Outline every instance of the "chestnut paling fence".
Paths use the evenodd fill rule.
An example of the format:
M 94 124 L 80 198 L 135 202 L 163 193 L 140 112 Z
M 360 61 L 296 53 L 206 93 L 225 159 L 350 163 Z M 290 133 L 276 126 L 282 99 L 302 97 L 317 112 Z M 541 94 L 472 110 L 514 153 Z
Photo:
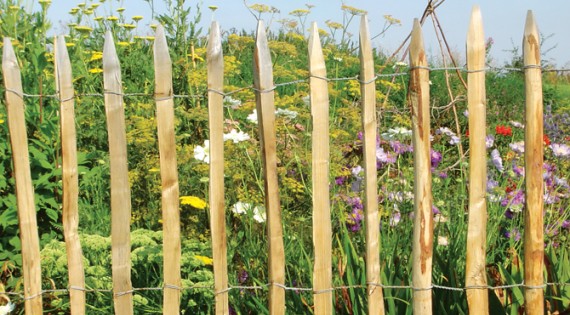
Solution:
M 409 51 L 410 72 L 394 74 L 409 76 L 408 102 L 412 112 L 414 159 L 414 196 L 413 265 L 411 285 L 401 286 L 381 283 L 380 220 L 377 198 L 376 137 L 378 131 L 375 81 L 383 75 L 374 73 L 373 55 L 366 17 L 362 18 L 360 28 L 360 50 L 361 72 L 357 78 L 338 78 L 360 81 L 361 95 L 365 179 L 366 265 L 366 289 L 369 314 L 384 314 L 383 288 L 413 289 L 413 310 L 415 314 L 431 314 L 433 288 L 466 291 L 470 314 L 485 314 L 489 311 L 488 289 L 523 287 L 527 314 L 542 314 L 544 309 L 544 289 L 548 285 L 543 278 L 543 143 L 542 86 L 539 36 L 532 12 L 528 13 L 523 40 L 525 83 L 526 97 L 525 161 L 526 171 L 526 195 L 524 253 L 524 282 L 495 287 L 488 286 L 485 268 L 486 233 L 486 146 L 485 45 L 480 10 L 474 7 L 467 37 L 467 69 L 453 69 L 467 72 L 470 141 L 469 206 L 466 254 L 466 286 L 462 288 L 444 287 L 432 283 L 433 226 L 430 157 L 429 72 L 420 24 L 415 20 Z M 164 314 L 180 314 L 180 291 L 191 289 L 182 287 L 180 271 L 181 248 L 179 199 L 174 122 L 174 98 L 183 96 L 173 94 L 171 62 L 163 28 L 158 27 L 154 45 L 156 110 L 162 187 L 162 206 L 164 241 L 164 285 L 159 288 L 133 288 L 130 277 L 130 225 L 131 211 L 123 98 L 130 95 L 122 91 L 120 65 L 111 33 L 106 34 L 103 57 L 104 93 L 95 96 L 104 97 L 108 128 L 111 180 L 111 203 L 112 269 L 114 309 L 117 314 L 133 314 L 133 293 L 138 290 L 156 289 L 164 292 Z M 290 288 L 285 285 L 285 262 L 277 170 L 273 68 L 264 25 L 259 22 L 254 55 L 254 79 L 262 154 L 269 245 L 268 280 L 267 286 L 251 288 L 269 290 L 269 310 L 271 314 L 285 314 L 285 290 L 305 290 L 314 292 L 314 314 L 331 314 L 333 310 L 333 292 L 341 288 L 332 286 L 332 235 L 329 190 L 329 111 L 328 82 L 335 79 L 328 79 L 317 27 L 313 25 L 309 42 L 309 76 L 311 111 L 313 122 L 312 172 L 314 263 L 312 288 Z M 26 135 L 24 97 L 34 97 L 23 92 L 17 59 L 10 40 L 5 37 L 2 64 L 16 187 L 22 254 L 24 291 L 5 293 L 20 296 L 24 302 L 26 314 L 42 314 L 42 294 L 54 291 L 41 288 L 40 250 Z M 70 62 L 64 39 L 61 35 L 55 43 L 55 75 L 57 94 L 52 95 L 60 101 L 63 195 L 63 230 L 67 251 L 69 287 L 58 291 L 68 291 L 72 314 L 85 314 L 85 295 L 92 291 L 85 288 L 81 246 L 78 235 L 78 178 L 73 81 Z M 217 314 L 229 314 L 228 292 L 236 287 L 228 284 L 224 189 L 223 120 L 223 96 L 233 93 L 223 93 L 223 59 L 219 26 L 213 21 L 207 49 L 210 144 L 210 172 L 209 189 L 214 277 L 215 309 Z

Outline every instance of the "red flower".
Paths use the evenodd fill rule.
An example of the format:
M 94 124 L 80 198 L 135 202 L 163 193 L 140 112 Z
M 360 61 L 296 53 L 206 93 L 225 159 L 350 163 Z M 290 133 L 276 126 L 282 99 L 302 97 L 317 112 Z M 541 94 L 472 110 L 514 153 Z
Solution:
M 551 143 L 550 139 L 549 138 L 545 133 L 543 136 L 543 141 L 546 146 L 550 145 Z
M 466 130 L 466 134 L 465 132 L 466 137 L 469 137 L 469 130 Z
M 512 131 L 511 127 L 509 127 L 502 125 L 497 125 L 495 130 L 497 135 L 510 136 L 512 136 Z

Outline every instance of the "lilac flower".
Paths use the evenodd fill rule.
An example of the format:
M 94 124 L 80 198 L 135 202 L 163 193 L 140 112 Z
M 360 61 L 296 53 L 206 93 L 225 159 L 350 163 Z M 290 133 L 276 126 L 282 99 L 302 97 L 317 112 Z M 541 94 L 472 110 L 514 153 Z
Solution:
M 341 186 L 339 185 L 343 185 L 347 179 L 348 178 L 344 176 L 340 176 L 335 178 L 335 184 Z
M 495 139 L 493 135 L 487 135 L 485 140 L 486 146 L 487 149 L 491 148 L 494 144 L 494 141 Z
M 524 125 L 522 123 L 515 121 L 510 121 L 509 123 L 514 127 L 524 129 Z
M 440 214 L 442 212 L 434 205 L 432 205 L 432 211 L 434 215 Z
M 388 195 L 388 200 L 392 202 L 396 202 L 400 203 L 403 202 L 404 198 L 403 194 L 400 190 L 399 192 L 389 192 Z
M 351 171 L 352 175 L 356 178 L 362 178 L 362 172 L 365 170 L 359 165 L 356 166 L 351 169 Z
M 460 138 L 458 136 L 454 135 L 453 135 L 449 141 L 450 146 L 451 145 L 455 145 L 459 143 L 460 142 Z
M 401 219 L 401 215 L 399 211 L 394 211 L 391 216 L 389 221 L 389 225 L 392 227 L 395 227 L 399 223 Z
M 487 192 L 493 192 L 496 187 L 498 186 L 498 182 L 497 181 L 492 179 L 488 179 L 487 182 Z
M 565 144 L 560 144 L 554 143 L 550 145 L 550 147 L 552 151 L 554 156 L 558 157 L 562 157 L 566 158 L 570 157 L 570 146 L 569 146 Z
M 525 195 L 523 191 L 519 189 L 519 190 L 509 192 L 503 199 L 501 202 L 501 206 L 506 207 L 513 212 L 521 212 L 525 201 Z
M 514 152 L 519 154 L 523 154 L 525 151 L 524 141 L 520 141 L 518 142 L 517 142 L 509 144 L 509 146 Z
M 376 150 L 377 163 L 378 162 L 384 164 L 388 163 L 389 164 L 395 163 L 396 159 L 392 154 L 385 152 L 383 148 L 382 147 L 378 147 Z
M 404 144 L 399 141 L 390 141 L 389 144 L 393 151 L 398 155 L 408 152 L 413 152 L 413 147 L 410 145 Z
M 497 169 L 498 171 L 502 173 L 504 170 L 504 169 L 500 155 L 499 151 L 496 149 L 494 149 L 491 153 L 491 158 L 492 162 Z
M 439 172 L 438 175 L 439 178 L 444 179 L 448 178 L 448 174 L 445 172 Z
M 515 240 L 515 241 L 519 241 L 521 238 L 521 234 L 519 230 L 515 228 L 514 228 L 510 231 L 506 231 L 504 234 L 505 237 L 507 238 L 511 238 Z
M 361 228 L 361 222 L 363 219 L 363 213 L 362 209 L 354 208 L 353 209 L 351 213 L 350 213 L 348 218 L 347 219 L 347 223 L 349 227 L 352 232 L 356 232 L 360 230 Z
M 570 220 L 566 220 L 562 222 L 561 227 L 565 229 L 570 229 Z
M 525 168 L 517 165 L 516 163 L 513 163 L 512 168 L 514 173 L 519 177 L 524 177 L 525 175 Z
M 238 271 L 238 282 L 240 285 L 245 283 L 249 277 L 249 276 L 246 270 L 244 269 L 242 269 Z
M 466 109 L 463 113 L 464 116 L 468 118 L 469 116 L 469 111 L 467 110 Z
M 439 152 L 432 149 L 431 150 L 430 156 L 431 160 L 431 165 L 433 169 L 437 168 L 439 164 L 442 160 L 442 154 Z

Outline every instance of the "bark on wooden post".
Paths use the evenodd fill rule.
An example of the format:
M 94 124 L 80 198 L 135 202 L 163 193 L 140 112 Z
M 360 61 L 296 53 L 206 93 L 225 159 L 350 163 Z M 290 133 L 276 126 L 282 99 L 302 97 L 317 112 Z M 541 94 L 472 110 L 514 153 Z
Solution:
M 42 298 L 40 256 L 38 229 L 34 199 L 34 189 L 32 184 L 25 117 L 25 110 L 20 68 L 10 38 L 4 36 L 3 47 L 2 69 L 6 93 L 7 116 L 13 162 L 20 233 L 25 305 L 25 314 L 42 314 Z
M 130 237 L 131 203 L 130 185 L 128 179 L 127 145 L 121 75 L 121 71 L 112 34 L 109 30 L 106 34 L 103 52 L 104 97 L 107 121 L 110 161 L 111 189 L 111 200 L 112 274 L 115 313 L 121 315 L 133 315 L 133 299 L 131 277 L 131 267 L 130 254 L 131 250 Z
M 432 314 L 432 290 L 431 286 L 433 243 L 433 224 L 432 205 L 430 143 L 429 88 L 429 77 L 421 27 L 419 22 L 416 18 L 413 28 L 410 47 L 410 77 L 408 99 L 412 112 L 412 122 L 414 157 L 414 213 L 412 285 L 414 289 L 413 296 L 413 314 Z
M 278 181 L 276 147 L 275 112 L 273 74 L 273 68 L 264 25 L 261 19 L 258 24 L 254 54 L 254 85 L 256 92 L 256 104 L 262 153 L 265 195 L 265 205 L 267 213 L 267 229 L 269 244 L 269 312 L 274 315 L 285 314 L 285 291 L 284 287 L 285 273 L 285 262 L 282 225 Z
M 363 141 L 364 171 L 364 205 L 366 228 L 366 276 L 369 314 L 384 314 L 384 305 L 382 288 L 377 285 L 381 283 L 380 254 L 380 222 L 378 202 L 377 169 L 376 145 L 377 141 L 377 123 L 375 77 L 373 54 L 369 31 L 367 16 L 363 15 L 361 19 L 359 40 L 360 46 L 360 83 L 362 99 L 362 119 Z
M 523 52 L 525 79 L 525 191 L 526 199 L 524 237 L 524 282 L 526 286 L 525 291 L 525 313 L 531 315 L 538 314 L 544 314 L 544 287 L 543 270 L 544 248 L 543 202 L 543 106 L 541 68 L 540 37 L 532 11 L 528 11 L 525 27 L 523 42 Z
M 330 164 L 329 123 L 329 100 L 327 75 L 325 63 L 319 36 L 317 24 L 313 22 L 309 43 L 309 53 L 310 93 L 311 111 L 313 123 L 312 140 L 312 168 L 313 220 L 313 237 L 315 257 L 313 277 L 314 299 L 314 314 L 333 314 L 333 293 L 330 289 L 332 285 L 332 229 L 330 207 L 329 172 Z
M 224 187 L 224 152 L 223 129 L 224 118 L 223 113 L 223 95 L 219 93 L 223 92 L 224 70 L 224 65 L 220 31 L 218 23 L 212 21 L 207 50 L 208 74 L 208 97 L 210 144 L 210 188 L 209 197 L 210 203 L 213 258 L 215 301 L 215 314 L 229 314 L 227 256 Z
M 486 143 L 486 107 L 485 62 L 486 52 L 481 13 L 478 6 L 474 6 L 472 12 L 467 38 L 468 99 L 469 121 L 469 129 L 470 133 L 469 142 L 470 151 L 469 176 L 469 205 L 466 262 L 466 287 L 475 286 L 482 288 L 466 290 L 468 305 L 470 314 L 488 314 L 489 310 L 486 274 L 486 223 L 487 219 L 486 196 L 487 172 Z
M 156 31 L 154 46 L 155 86 L 155 95 L 157 124 L 162 192 L 163 247 L 164 275 L 163 310 L 164 314 L 180 314 L 181 278 L 181 246 L 180 225 L 179 192 L 175 135 L 175 125 L 172 74 L 172 65 L 163 26 L 159 25 Z
M 55 46 L 55 69 L 56 87 L 60 103 L 60 114 L 62 157 L 63 211 L 62 219 L 67 255 L 69 282 L 70 306 L 71 313 L 75 315 L 85 314 L 85 281 L 82 251 L 78 232 L 79 224 L 78 201 L 79 191 L 78 170 L 74 102 L 74 93 L 71 64 L 65 41 L 64 36 L 57 36 Z

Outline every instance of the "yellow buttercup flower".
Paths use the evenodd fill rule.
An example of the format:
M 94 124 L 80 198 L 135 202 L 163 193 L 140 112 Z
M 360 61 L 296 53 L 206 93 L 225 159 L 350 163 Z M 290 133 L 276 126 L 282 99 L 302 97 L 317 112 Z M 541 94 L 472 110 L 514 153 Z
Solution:
M 98 68 L 93 68 L 89 70 L 90 73 L 95 74 L 102 73 L 103 71 L 102 69 Z
M 143 16 L 139 15 L 135 15 L 137 16 L 133 16 L 132 19 L 137 22 L 143 19 Z

